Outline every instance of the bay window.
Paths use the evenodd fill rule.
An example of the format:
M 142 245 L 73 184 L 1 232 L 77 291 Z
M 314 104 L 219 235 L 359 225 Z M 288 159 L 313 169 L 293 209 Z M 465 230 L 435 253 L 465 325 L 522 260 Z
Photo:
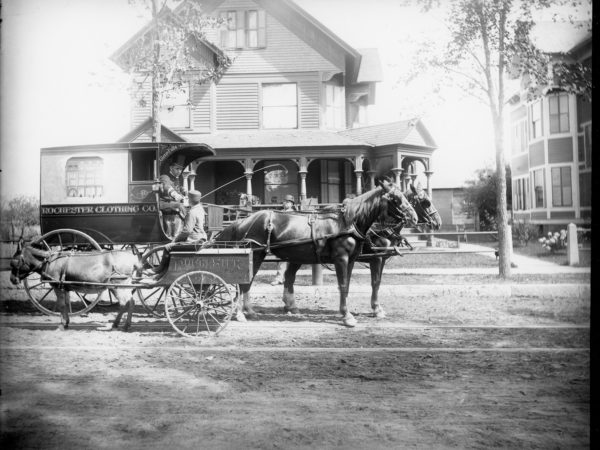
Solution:
M 544 169 L 533 170 L 533 178 L 534 200 L 534 208 L 544 208 L 545 204 L 544 197 L 545 186 L 544 179 Z
M 568 94 L 563 93 L 561 94 L 552 95 L 548 97 L 549 107 L 549 129 L 551 134 L 569 132 L 569 98 Z

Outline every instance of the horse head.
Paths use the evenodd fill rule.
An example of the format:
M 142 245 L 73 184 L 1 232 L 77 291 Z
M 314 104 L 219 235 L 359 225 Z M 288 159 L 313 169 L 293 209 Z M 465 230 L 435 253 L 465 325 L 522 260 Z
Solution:
M 383 198 L 386 199 L 387 207 L 384 213 L 385 218 L 389 219 L 394 222 L 403 226 L 415 226 L 418 222 L 418 218 L 417 213 L 404 194 L 395 184 L 388 179 L 384 178 L 378 184 L 384 192 Z
M 27 277 L 31 273 L 35 271 L 40 271 L 50 254 L 48 252 L 33 248 L 31 245 L 23 245 L 21 241 L 17 244 L 17 249 L 10 262 L 11 270 L 10 281 L 15 285 L 19 284 L 21 280 Z
M 433 230 L 439 230 L 442 224 L 442 220 L 440 215 L 435 207 L 426 191 L 419 185 L 416 187 L 412 183 L 409 188 L 405 193 L 406 196 L 416 212 L 418 216 L 418 226 L 426 226 Z

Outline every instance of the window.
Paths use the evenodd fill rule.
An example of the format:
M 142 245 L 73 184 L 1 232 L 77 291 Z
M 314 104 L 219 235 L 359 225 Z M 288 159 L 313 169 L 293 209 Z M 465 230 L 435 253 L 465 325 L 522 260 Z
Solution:
M 67 160 L 66 167 L 66 183 L 67 197 L 77 197 L 94 198 L 103 196 L 103 159 L 99 157 L 74 157 Z
M 155 150 L 135 150 L 131 152 L 131 182 L 146 181 L 153 181 L 156 177 L 156 154 Z
M 352 192 L 352 166 L 349 161 L 331 160 L 322 160 L 320 163 L 321 177 L 321 202 L 326 203 L 339 203 L 348 194 Z
M 170 91 L 165 92 L 162 99 L 160 115 L 162 125 L 172 128 L 190 128 L 191 124 L 190 103 L 190 89 L 188 84 L 185 84 Z
M 513 125 L 513 131 L 511 137 L 512 142 L 511 143 L 512 154 L 516 154 L 526 152 L 527 150 L 526 125 L 526 122 L 522 121 L 517 123 Z
M 591 207 L 592 184 L 591 179 L 591 172 L 585 172 L 579 174 L 579 180 L 580 202 L 580 207 Z
M 531 139 L 535 139 L 541 137 L 543 132 L 542 123 L 542 104 L 540 100 L 531 105 L 531 129 L 530 131 L 531 135 Z
M 552 188 L 552 202 L 553 206 L 572 206 L 572 197 L 571 174 L 571 168 L 568 167 L 551 168 Z
M 585 162 L 585 167 L 587 168 L 591 167 L 592 163 L 592 141 L 591 124 L 588 124 L 583 127 L 583 149 L 581 145 L 580 145 L 578 153 L 578 158 L 580 163 Z
M 275 84 L 262 84 L 262 112 L 263 128 L 268 129 L 289 129 L 298 127 L 298 117 L 297 87 L 296 83 L 279 83 Z
M 291 194 L 297 199 L 298 186 L 297 182 L 298 178 L 298 167 L 293 161 L 265 161 L 265 165 L 277 164 L 286 168 L 278 167 L 274 167 L 265 171 L 264 180 L 265 192 L 264 201 L 280 205 L 287 194 Z
M 549 106 L 550 134 L 558 133 L 569 132 L 569 98 L 568 94 L 556 94 L 548 97 Z
M 340 86 L 330 83 L 325 83 L 325 120 L 327 128 L 344 129 L 345 127 L 345 93 L 344 86 Z
M 539 169 L 534 171 L 533 172 L 534 205 L 535 208 L 542 208 L 545 206 L 544 201 L 544 190 L 545 192 L 544 185 L 545 187 L 544 178 L 544 169 Z
M 230 10 L 228 11 L 222 11 L 218 14 L 223 20 L 220 33 L 220 42 L 222 47 L 231 49 L 238 48 L 262 48 L 266 47 L 266 16 L 264 10 Z
M 525 178 L 522 178 L 514 180 L 513 185 L 513 209 L 517 211 L 529 209 L 529 179 Z

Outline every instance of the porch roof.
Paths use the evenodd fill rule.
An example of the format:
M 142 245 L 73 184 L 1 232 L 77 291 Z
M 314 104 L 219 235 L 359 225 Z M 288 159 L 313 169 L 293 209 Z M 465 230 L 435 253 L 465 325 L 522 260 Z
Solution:
M 262 130 L 260 131 L 233 131 L 185 136 L 187 140 L 205 143 L 216 149 L 237 148 L 320 148 L 343 147 L 347 148 L 372 147 L 369 143 L 351 138 L 332 131 L 320 130 Z
M 338 132 L 338 134 L 360 141 L 369 143 L 373 146 L 378 147 L 389 145 L 406 145 L 426 147 L 436 149 L 437 145 L 419 118 L 407 120 L 350 129 Z

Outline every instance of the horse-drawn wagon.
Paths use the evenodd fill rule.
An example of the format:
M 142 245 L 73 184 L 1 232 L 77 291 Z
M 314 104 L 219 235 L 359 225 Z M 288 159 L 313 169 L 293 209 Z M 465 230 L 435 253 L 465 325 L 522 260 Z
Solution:
M 411 201 L 390 181 L 381 182 L 378 187 L 347 202 L 342 209 L 305 213 L 289 213 L 261 210 L 227 228 L 206 243 L 169 245 L 173 236 L 166 233 L 160 204 L 158 176 L 169 161 L 180 160 L 186 165 L 196 159 L 214 155 L 214 151 L 206 145 L 186 143 L 129 143 L 41 149 L 41 220 L 42 236 L 29 244 L 29 251 L 14 256 L 12 280 L 23 279 L 28 295 L 36 307 L 46 314 L 61 314 L 63 326 L 68 324 L 68 315 L 84 314 L 100 302 L 102 293 L 108 290 L 118 298 L 122 307 L 113 325 L 117 326 L 126 305 L 130 307 L 126 327 L 130 324 L 133 299 L 124 299 L 120 293 L 126 290 L 135 294 L 150 313 L 158 317 L 166 317 L 177 332 L 189 336 L 217 335 L 227 324 L 235 312 L 254 313 L 248 302 L 248 292 L 258 269 L 268 253 L 290 262 L 285 275 L 283 299 L 287 310 L 294 312 L 293 286 L 296 272 L 302 264 L 329 263 L 335 265 L 340 289 L 340 311 L 345 325 L 353 327 L 356 322 L 345 305 L 353 266 L 364 249 L 374 244 L 367 238 L 373 224 L 389 221 L 395 225 L 415 225 L 420 217 L 431 221 L 432 204 L 423 208 L 415 191 Z M 130 264 L 130 270 L 115 270 L 124 253 L 135 256 L 139 262 Z M 101 263 L 91 259 L 93 255 L 103 255 Z M 381 278 L 382 263 L 377 272 Z

